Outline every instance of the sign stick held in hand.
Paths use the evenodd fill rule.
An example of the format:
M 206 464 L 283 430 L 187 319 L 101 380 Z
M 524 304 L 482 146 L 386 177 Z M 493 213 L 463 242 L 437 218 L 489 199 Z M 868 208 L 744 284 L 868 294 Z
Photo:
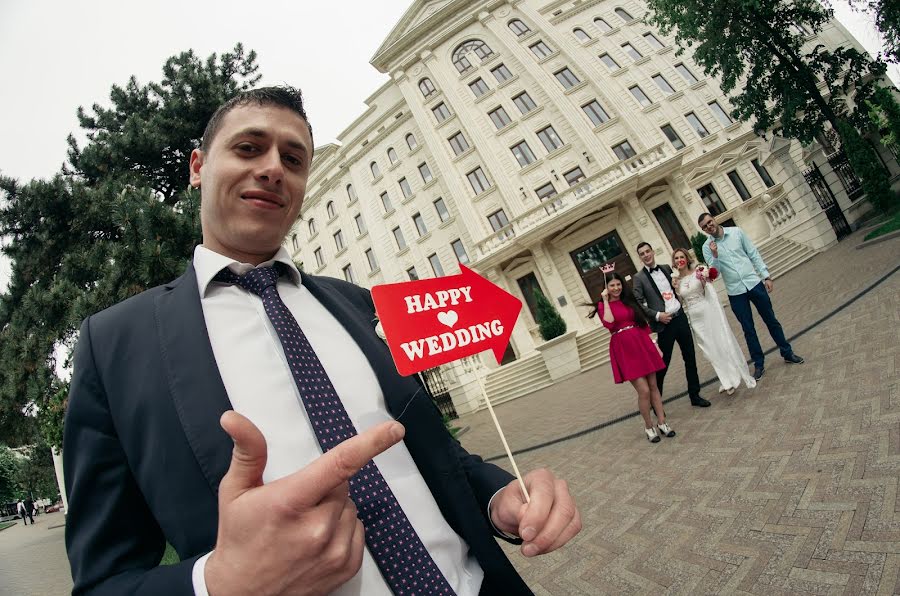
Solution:
M 460 263 L 460 275 L 376 286 L 372 288 L 372 296 L 385 339 L 399 373 L 406 376 L 488 350 L 493 352 L 499 364 L 510 341 L 512 330 L 522 306 L 521 301 Z M 506 440 L 486 393 L 481 376 L 478 374 L 478 382 L 490 413 L 526 500 L 530 503 L 530 498 Z

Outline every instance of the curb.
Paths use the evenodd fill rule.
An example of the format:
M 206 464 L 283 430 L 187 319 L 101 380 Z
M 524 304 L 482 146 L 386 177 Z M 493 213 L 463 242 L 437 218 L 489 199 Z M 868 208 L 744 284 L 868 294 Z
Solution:
M 862 242 L 856 246 L 856 249 L 862 249 L 875 244 L 898 237 L 900 237 L 900 230 L 896 230 L 866 241 Z

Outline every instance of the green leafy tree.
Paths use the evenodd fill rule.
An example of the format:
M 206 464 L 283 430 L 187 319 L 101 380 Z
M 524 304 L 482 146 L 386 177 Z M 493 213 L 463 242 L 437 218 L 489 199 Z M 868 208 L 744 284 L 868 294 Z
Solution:
M 756 130 L 765 131 L 781 127 L 783 135 L 809 143 L 828 121 L 836 132 L 840 118 L 848 118 L 859 128 L 868 115 L 847 107 L 847 94 L 853 92 L 856 105 L 861 105 L 871 94 L 874 84 L 885 72 L 885 65 L 850 47 L 843 46 L 830 50 L 819 44 L 810 49 L 803 47 L 809 32 L 819 32 L 833 15 L 832 11 L 815 0 L 736 0 L 725 2 L 717 0 L 647 0 L 651 13 L 649 20 L 665 33 L 674 32 L 680 53 L 690 48 L 694 59 L 707 75 L 720 77 L 723 92 L 732 94 L 729 98 L 734 107 L 732 116 L 745 121 L 753 120 Z
M 73 347 L 79 325 L 85 317 L 151 287 L 169 281 L 183 271 L 199 238 L 199 192 L 187 188 L 187 162 L 190 151 L 198 145 L 206 122 L 220 103 L 258 82 L 255 52 L 245 53 L 240 44 L 232 52 L 202 60 L 189 50 L 166 61 L 161 82 L 141 86 L 132 78 L 126 87 L 112 87 L 110 109 L 94 105 L 92 115 L 79 108 L 79 119 L 88 136 L 87 144 L 80 148 L 70 136 L 69 165 L 49 180 L 34 180 L 25 184 L 0 175 L 0 236 L 8 240 L 3 252 L 12 260 L 11 285 L 0 298 L 0 438 L 12 444 L 34 443 L 43 431 L 48 440 L 57 440 L 61 434 L 65 384 L 57 376 L 57 346 Z
M 566 323 L 554 306 L 544 295 L 540 290 L 535 289 L 534 294 L 536 302 L 537 320 L 539 327 L 539 332 L 544 340 L 548 341 L 564 334 L 567 328 Z
M 884 56 L 887 61 L 895 63 L 900 62 L 900 4 L 895 0 L 851 0 L 850 4 L 855 7 L 867 11 L 872 15 L 874 24 L 881 34 L 884 40 Z
M 29 497 L 34 499 L 47 498 L 55 498 L 59 491 L 56 479 L 51 450 L 47 444 L 39 443 L 29 448 L 24 458 L 19 461 L 16 477 L 16 481 L 21 497 Z
M 18 458 L 7 445 L 0 444 L 0 504 L 10 503 L 15 499 L 18 494 L 17 475 L 18 477 Z
M 839 123 L 841 136 L 844 142 L 844 148 L 850 164 L 860 177 L 861 184 L 868 200 L 880 211 L 884 213 L 890 212 L 896 203 L 888 178 L 873 147 L 867 143 L 851 125 L 843 121 Z

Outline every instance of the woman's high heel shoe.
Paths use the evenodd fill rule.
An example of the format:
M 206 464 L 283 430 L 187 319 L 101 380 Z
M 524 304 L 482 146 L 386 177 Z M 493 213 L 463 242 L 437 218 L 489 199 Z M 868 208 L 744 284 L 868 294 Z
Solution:
M 648 439 L 651 443 L 658 443 L 661 439 L 655 427 L 645 428 Z
M 666 423 L 659 423 L 658 428 L 660 433 L 668 438 L 676 436 L 676 432 Z

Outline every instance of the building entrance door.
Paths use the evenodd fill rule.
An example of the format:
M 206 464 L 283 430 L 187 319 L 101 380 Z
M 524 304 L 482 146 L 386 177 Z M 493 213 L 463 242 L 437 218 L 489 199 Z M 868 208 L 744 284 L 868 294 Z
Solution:
M 675 213 L 669 203 L 665 203 L 654 209 L 653 213 L 673 250 L 680 248 L 687 249 L 691 249 L 691 244 Z
M 615 263 L 615 271 L 628 279 L 636 273 L 636 269 L 623 244 L 617 232 L 613 231 L 571 252 L 570 254 L 593 303 L 599 302 L 604 286 L 604 275 L 601 270 L 601 266 L 610 262 Z

